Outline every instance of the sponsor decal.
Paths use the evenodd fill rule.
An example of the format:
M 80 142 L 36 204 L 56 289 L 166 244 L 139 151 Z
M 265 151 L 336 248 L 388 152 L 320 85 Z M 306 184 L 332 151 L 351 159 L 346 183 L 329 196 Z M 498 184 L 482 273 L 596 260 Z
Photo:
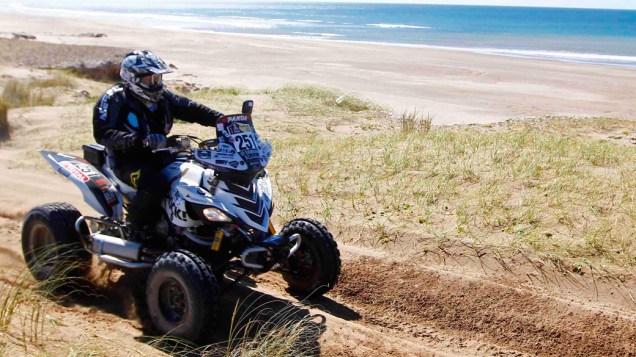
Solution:
M 139 128 L 139 122 L 137 117 L 134 113 L 130 112 L 127 117 L 128 121 L 128 122 L 131 126 L 135 128 Z
M 91 179 L 85 174 L 77 167 L 70 161 L 61 161 L 63 162 L 59 162 L 60 166 L 62 167 L 68 172 L 75 177 L 83 182 L 87 182 Z
M 256 149 L 252 149 L 254 150 L 249 150 L 241 151 L 241 153 L 240 153 L 243 159 L 245 159 L 247 161 L 256 160 L 260 160 L 261 156 L 261 154 L 260 150 Z
M 99 113 L 99 119 L 103 121 L 107 120 L 108 106 L 109 106 L 108 102 L 109 96 L 105 95 L 104 95 L 101 100 L 99 108 L 98 107 Z
M 58 163 L 62 167 L 72 175 L 77 178 L 83 182 L 87 182 L 92 179 L 98 186 L 106 187 L 110 186 L 110 181 L 107 179 L 91 165 L 82 161 L 76 160 L 71 161 L 62 161 Z
M 238 129 L 242 132 L 247 132 L 252 131 L 251 126 L 248 124 L 241 123 L 237 123 Z
M 184 204 L 183 200 L 177 190 L 172 191 L 172 195 L 171 199 L 169 203 L 169 217 L 172 222 L 176 219 L 186 223 L 188 220 L 187 212 L 185 210 L 181 210 L 179 206 Z
M 207 150 L 198 150 L 197 153 L 198 157 L 202 159 L 210 159 L 211 157 L 211 151 Z
M 104 197 L 108 205 L 111 207 L 117 204 L 118 202 L 116 195 L 112 192 L 107 190 L 105 191 L 103 191 Z
M 248 121 L 248 116 L 246 115 L 232 115 L 234 116 L 230 116 L 226 117 L 228 123 L 236 122 L 243 122 Z
M 99 112 L 99 119 L 103 121 L 107 120 L 109 101 L 110 99 L 114 94 L 123 90 L 123 88 L 119 86 L 116 86 L 111 88 L 102 96 L 98 110 Z
M 138 187 L 138 182 L 140 175 L 140 171 L 142 170 L 138 170 L 136 171 L 131 173 L 130 176 L 130 180 L 133 187 L 133 188 L 137 189 Z

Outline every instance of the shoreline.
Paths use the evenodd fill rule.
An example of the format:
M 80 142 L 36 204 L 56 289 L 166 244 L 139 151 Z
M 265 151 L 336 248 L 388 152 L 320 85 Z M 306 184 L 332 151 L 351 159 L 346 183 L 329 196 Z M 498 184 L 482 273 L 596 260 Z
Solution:
M 631 67 L 558 61 L 487 54 L 452 49 L 363 43 L 354 41 L 303 39 L 264 35 L 201 32 L 197 30 L 174 30 L 112 25 L 73 18 L 39 16 L 0 12 L 0 36 L 7 37 L 14 33 L 32 34 L 41 42 L 125 48 L 148 48 L 176 66 L 178 74 L 170 75 L 204 86 L 234 86 L 252 89 L 269 89 L 283 86 L 308 84 L 331 87 L 390 108 L 398 115 L 404 112 L 428 113 L 434 117 L 434 124 L 487 123 L 541 116 L 595 116 L 636 119 L 636 110 L 630 103 L 636 90 L 636 71 Z M 105 33 L 103 38 L 78 37 L 83 33 Z
M 277 39 L 281 39 L 340 42 L 347 44 L 363 44 L 412 48 L 434 49 L 466 52 L 489 55 L 586 64 L 621 67 L 636 69 L 636 56 L 624 54 L 612 54 L 599 51 L 587 51 L 579 52 L 567 50 L 547 49 L 538 49 L 518 47 L 469 47 L 462 45 L 437 45 L 409 43 L 339 39 L 342 35 L 327 33 L 310 33 L 298 32 L 299 36 L 288 34 L 265 34 L 244 32 L 220 31 L 209 29 L 186 28 L 175 25 L 160 26 L 157 22 L 164 18 L 169 21 L 174 16 L 161 14 L 129 13 L 122 13 L 94 10 L 76 10 L 57 8 L 29 7 L 18 4 L 1 11 L 8 14 L 15 14 L 29 16 L 39 16 L 55 18 L 67 18 L 78 19 L 88 18 L 104 23 L 115 24 L 124 23 L 128 26 L 136 26 L 135 20 L 147 18 L 156 19 L 149 23 L 138 26 L 146 28 L 167 31 L 182 31 L 201 34 L 250 36 Z M 189 20 L 196 22 L 206 21 L 208 19 L 195 16 Z M 411 27 L 406 25 L 366 24 L 370 26 L 381 25 Z M 189 18 L 179 16 L 178 20 L 185 21 Z M 419 28 L 431 28 L 422 26 L 413 26 Z
M 347 40 L 332 38 L 328 36 L 324 37 L 301 36 L 247 33 L 233 32 L 227 32 L 211 30 L 189 29 L 165 27 L 155 27 L 147 26 L 147 28 L 169 31 L 177 31 L 225 36 L 252 37 L 258 38 L 260 37 L 274 40 L 279 39 L 305 41 L 330 42 L 346 44 L 359 44 L 375 46 L 422 49 L 463 52 L 486 55 L 547 61 L 554 61 L 568 63 L 592 65 L 615 67 L 631 69 L 636 70 L 636 56 L 615 55 L 596 53 L 572 52 L 545 50 L 511 49 L 467 47 L 459 47 L 435 45 L 400 43 L 367 41 L 357 40 Z M 567 58 L 586 58 L 584 57 L 621 61 L 633 61 L 629 63 L 617 63 L 580 59 L 581 60 Z M 558 54 L 565 57 L 554 57 Z

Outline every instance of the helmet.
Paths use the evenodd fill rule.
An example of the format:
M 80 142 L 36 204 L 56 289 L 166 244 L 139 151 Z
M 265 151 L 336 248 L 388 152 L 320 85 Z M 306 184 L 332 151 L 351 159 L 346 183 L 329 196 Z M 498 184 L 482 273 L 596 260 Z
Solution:
M 163 87 L 162 74 L 174 72 L 166 64 L 166 63 L 149 50 L 142 50 L 128 53 L 125 57 L 121 64 L 120 75 L 132 93 L 144 101 L 154 103 L 160 99 L 163 92 Z

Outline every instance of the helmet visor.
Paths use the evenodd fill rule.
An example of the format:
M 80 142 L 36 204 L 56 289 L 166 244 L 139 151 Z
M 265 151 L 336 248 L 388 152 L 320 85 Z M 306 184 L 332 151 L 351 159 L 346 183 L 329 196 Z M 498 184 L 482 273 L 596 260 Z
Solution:
M 143 76 L 139 78 L 139 83 L 141 86 L 150 90 L 158 90 L 162 88 L 163 87 L 162 76 L 161 74 L 153 74 L 149 75 Z

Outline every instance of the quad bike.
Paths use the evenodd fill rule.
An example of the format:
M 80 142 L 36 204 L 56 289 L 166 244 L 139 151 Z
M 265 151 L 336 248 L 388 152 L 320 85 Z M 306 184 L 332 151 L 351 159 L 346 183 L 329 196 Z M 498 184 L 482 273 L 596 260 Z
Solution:
M 236 278 L 229 286 L 248 274 L 254 275 L 270 271 L 279 271 L 289 287 L 289 291 L 302 297 L 319 296 L 330 290 L 338 280 L 341 266 L 339 251 L 331 233 L 316 220 L 303 218 L 289 221 L 277 235 L 270 220 L 273 210 L 271 182 L 265 169 L 271 154 L 271 144 L 267 141 L 261 141 L 255 130 L 251 117 L 253 101 L 244 101 L 242 114 L 228 115 L 216 122 L 216 139 L 202 140 L 192 136 L 171 136 L 166 150 L 175 158 L 165 169 L 174 177 L 168 196 L 162 202 L 162 216 L 152 228 L 153 241 L 161 241 L 160 245 L 133 240 L 125 218 L 125 209 L 137 191 L 116 178 L 109 164 L 109 158 L 103 146 L 95 144 L 83 145 L 84 158 L 45 150 L 39 151 L 55 170 L 66 177 L 79 187 L 86 202 L 102 216 L 98 217 L 84 216 L 69 203 L 47 204 L 33 208 L 27 215 L 23 224 L 22 245 L 25 260 L 33 276 L 41 281 L 61 276 L 80 276 L 86 273 L 93 255 L 105 263 L 141 273 L 146 280 L 145 300 L 152 323 L 160 333 L 195 340 L 213 326 L 224 273 L 231 270 Z

